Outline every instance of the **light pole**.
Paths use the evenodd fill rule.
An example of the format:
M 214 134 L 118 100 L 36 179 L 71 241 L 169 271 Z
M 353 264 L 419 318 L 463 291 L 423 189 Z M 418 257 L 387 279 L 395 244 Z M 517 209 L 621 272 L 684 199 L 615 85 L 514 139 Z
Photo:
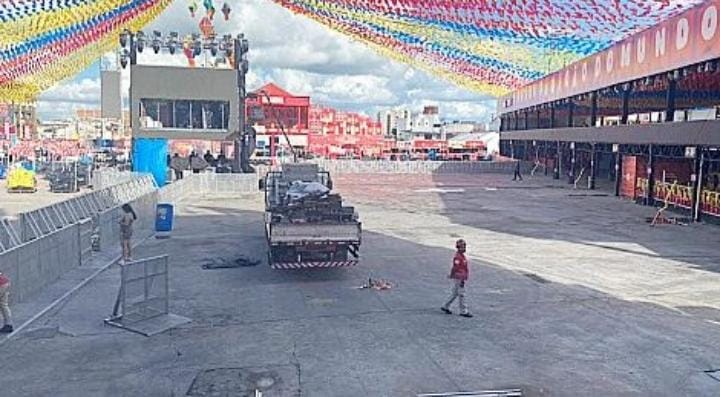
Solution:
M 239 34 L 233 41 L 233 65 L 236 69 L 237 73 L 238 109 L 238 131 L 235 136 L 234 145 L 234 151 L 233 172 L 240 173 L 251 172 L 248 165 L 249 153 L 248 131 L 246 131 L 245 103 L 246 95 L 246 75 L 249 69 L 249 65 L 247 55 L 249 48 L 248 40 L 244 38 L 244 34 Z

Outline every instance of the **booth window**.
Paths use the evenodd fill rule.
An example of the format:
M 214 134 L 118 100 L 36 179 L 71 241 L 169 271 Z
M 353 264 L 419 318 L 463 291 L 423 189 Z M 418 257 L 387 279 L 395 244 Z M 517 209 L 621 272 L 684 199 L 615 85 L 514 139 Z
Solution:
M 228 130 L 230 107 L 228 101 L 179 100 L 153 99 L 145 98 L 140 100 L 140 123 L 143 128 L 150 129 L 187 129 L 210 130 Z

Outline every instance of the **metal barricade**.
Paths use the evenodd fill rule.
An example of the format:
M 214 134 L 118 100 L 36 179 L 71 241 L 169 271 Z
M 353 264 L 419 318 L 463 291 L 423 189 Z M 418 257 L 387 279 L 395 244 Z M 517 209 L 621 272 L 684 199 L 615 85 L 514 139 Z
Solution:
M 258 184 L 258 174 L 226 174 L 202 173 L 200 174 L 192 174 L 187 176 L 181 180 L 176 181 L 159 189 L 159 201 L 170 203 L 181 201 L 189 196 L 230 197 L 259 193 Z
M 135 174 L 134 178 L 129 181 L 98 190 L 35 210 L 19 214 L 19 236 L 21 242 L 27 242 L 41 237 L 62 228 L 96 216 L 107 210 L 132 201 L 156 190 L 156 186 L 152 176 L 144 174 Z
M 104 321 L 108 324 L 149 336 L 190 321 L 189 319 L 169 313 L 169 259 L 168 255 L 162 255 L 119 264 L 121 268 L 121 283 L 117 299 L 111 317 Z
M 317 164 L 323 169 L 333 174 L 421 174 L 425 175 L 432 174 L 467 174 L 490 173 L 512 173 L 516 166 L 516 161 L 432 161 L 424 160 L 418 161 L 400 160 L 396 161 L 386 160 L 335 160 L 317 159 L 312 161 Z M 532 164 L 521 163 L 521 171 L 528 172 L 532 169 Z
M 168 255 L 159 256 L 121 264 L 121 283 L 119 303 L 124 325 L 127 325 L 169 313 Z
M 12 248 L 21 244 L 21 239 L 11 220 L 7 218 L 2 218 L 4 219 L 0 219 L 0 253 L 4 252 Z
M 128 182 L 142 174 L 128 171 L 121 171 L 115 168 L 103 168 L 94 170 L 92 178 L 92 184 L 95 189 L 101 189 Z

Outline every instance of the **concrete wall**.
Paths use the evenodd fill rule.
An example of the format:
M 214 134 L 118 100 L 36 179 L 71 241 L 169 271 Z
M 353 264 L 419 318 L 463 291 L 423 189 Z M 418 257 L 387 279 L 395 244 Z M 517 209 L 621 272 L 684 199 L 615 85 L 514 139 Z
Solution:
M 0 254 L 0 272 L 7 274 L 10 278 L 12 283 L 11 302 L 21 301 L 57 279 L 64 273 L 80 265 L 80 226 L 75 224 L 56 231 L 42 238 L 22 244 Z
M 131 68 L 132 77 L 131 86 L 132 105 L 131 118 L 134 137 L 181 139 L 206 139 L 223 140 L 227 139 L 229 134 L 238 131 L 239 109 L 239 101 L 237 83 L 237 71 L 228 69 L 187 68 L 160 66 L 136 65 Z M 140 108 L 140 102 L 142 98 L 153 99 L 172 99 L 228 101 L 230 110 L 228 129 L 227 133 L 198 131 L 177 129 L 148 129 L 140 128 L 139 116 Z

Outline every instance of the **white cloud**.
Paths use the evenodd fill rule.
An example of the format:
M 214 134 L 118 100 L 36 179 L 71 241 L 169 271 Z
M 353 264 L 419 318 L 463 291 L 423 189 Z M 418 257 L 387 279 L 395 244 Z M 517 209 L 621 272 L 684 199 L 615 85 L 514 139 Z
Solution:
M 100 90 L 100 83 L 99 79 L 83 79 L 72 81 L 56 86 L 42 94 L 38 101 L 38 112 L 43 119 L 66 119 L 72 117 L 77 109 L 82 108 L 95 107 L 99 106 Z
M 220 35 L 243 32 L 250 42 L 248 85 L 251 90 L 271 81 L 298 95 L 310 95 L 313 102 L 372 115 L 383 108 L 405 105 L 418 112 L 424 103 L 440 106 L 443 117 L 450 118 L 486 120 L 495 108 L 495 101 L 491 98 L 461 89 L 449 82 L 432 77 L 425 73 L 379 55 L 360 43 L 302 16 L 298 16 L 267 0 L 246 0 L 231 4 L 232 10 L 229 21 L 225 21 L 218 7 L 214 23 L 216 32 Z M 86 107 L 99 107 L 99 80 L 70 81 L 42 95 L 40 102 L 40 113 L 43 118 L 56 117 L 64 112 L 82 105 Z M 176 31 L 182 35 L 198 31 L 197 26 L 204 11 L 201 4 L 195 18 L 191 18 L 186 2 L 173 2 L 157 20 L 144 30 L 149 35 L 155 29 L 165 32 Z M 187 65 L 183 54 L 155 56 L 149 48 L 139 57 L 140 63 Z M 123 93 L 128 89 L 128 72 L 123 72 Z M 107 61 L 112 63 L 114 56 L 109 56 Z

